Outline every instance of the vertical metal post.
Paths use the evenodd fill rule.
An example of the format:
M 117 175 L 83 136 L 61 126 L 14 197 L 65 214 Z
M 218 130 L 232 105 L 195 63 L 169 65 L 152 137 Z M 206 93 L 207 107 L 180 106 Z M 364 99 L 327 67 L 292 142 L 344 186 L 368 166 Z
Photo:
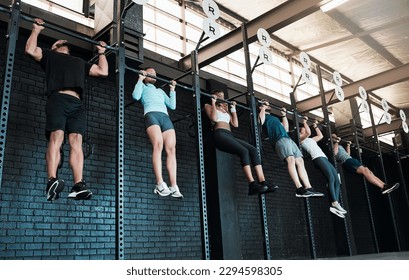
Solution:
M 314 229 L 312 219 L 312 215 L 311 211 L 310 202 L 309 198 L 305 198 L 304 203 L 306 211 L 307 226 L 309 233 L 309 239 L 311 258 L 316 259 L 317 257 L 315 240 Z M 298 116 L 298 111 L 296 105 L 295 92 L 301 78 L 301 76 L 290 95 L 291 105 L 291 106 L 293 113 L 293 123 L 296 134 L 295 135 L 296 138 L 295 141 L 299 147 L 300 145 L 300 135 L 299 137 L 300 130 Z M 294 71 L 290 72 L 294 73 Z
M 256 100 L 254 94 L 254 90 L 252 76 L 252 70 L 249 51 L 247 29 L 245 24 L 242 25 L 243 46 L 245 57 L 246 72 L 247 84 L 247 90 L 248 94 L 246 95 L 247 103 L 250 107 L 251 127 L 253 133 L 251 135 L 255 137 L 252 140 L 257 150 L 259 156 L 261 159 L 260 138 L 260 134 L 258 124 L 258 118 L 256 106 Z M 270 260 L 271 258 L 270 246 L 268 228 L 267 215 L 267 211 L 265 194 L 258 195 L 259 199 L 260 213 L 262 224 L 263 241 L 264 251 L 264 255 L 265 259 Z
M 367 200 L 371 224 L 374 240 L 376 252 L 379 253 L 379 247 L 376 233 L 376 229 L 374 221 L 373 213 L 368 188 L 367 182 L 365 178 L 363 178 L 364 186 L 365 191 Z M 355 119 L 351 119 L 352 124 L 351 126 L 355 140 L 356 147 L 360 163 L 361 161 L 362 163 L 362 158 L 360 146 L 356 126 Z
M 124 120 L 125 102 L 125 85 L 124 81 L 125 71 L 125 57 L 124 34 L 125 27 L 124 18 L 125 14 L 123 17 L 118 16 L 120 11 L 124 8 L 120 0 L 114 7 L 115 22 L 117 23 L 113 31 L 113 36 L 118 42 L 118 51 L 116 59 L 117 79 L 118 98 L 117 99 L 117 139 L 116 148 L 117 152 L 116 161 L 116 246 L 115 255 L 117 260 L 125 260 L 124 245 L 124 169 L 124 152 L 125 148 L 124 143 L 124 130 L 125 124 Z
M 198 53 L 197 49 L 191 52 L 192 78 L 192 84 L 194 89 L 195 95 L 196 108 L 197 132 L 197 147 L 198 159 L 199 163 L 198 165 L 198 169 L 200 184 L 200 193 L 202 216 L 201 215 L 202 225 L 202 242 L 203 258 L 206 260 L 210 260 L 210 254 L 209 231 L 208 226 L 207 205 L 206 196 L 205 173 L 204 153 L 203 134 L 202 126 L 201 103 L 201 97 L 200 80 L 198 60 Z
M 386 173 L 385 170 L 381 148 L 377 131 L 376 126 L 373 115 L 370 99 L 368 97 L 368 102 L 369 106 L 372 128 L 375 142 L 377 146 L 378 153 L 378 157 L 381 164 L 381 168 L 383 177 L 384 178 L 384 182 L 387 183 Z M 394 228 L 394 232 L 398 249 L 400 252 L 401 250 L 400 240 L 395 215 L 393 205 L 393 203 L 391 199 L 390 194 L 387 194 L 388 198 L 388 201 L 391 214 L 392 221 Z
M 408 194 L 406 189 L 406 185 L 403 171 L 402 167 L 401 160 L 398 148 L 394 138 L 394 142 L 395 148 L 394 153 L 395 159 L 398 165 L 399 172 L 399 176 L 401 187 L 403 190 L 405 198 L 405 201 L 409 209 L 409 201 Z
M 8 119 L 10 104 L 12 83 L 13 71 L 15 55 L 16 43 L 18 35 L 19 26 L 20 10 L 20 0 L 15 0 L 12 6 L 12 10 L 10 20 L 8 26 L 8 31 L 6 36 L 7 42 L 6 53 L 7 51 L 6 57 L 4 71 L 5 69 L 4 75 L 3 90 L 1 107 L 0 144 L 0 189 L 1 191 L 5 151 L 7 129 Z
M 326 127 L 326 132 L 328 136 L 327 141 L 328 154 L 330 155 L 329 160 L 334 166 L 335 167 L 337 166 L 334 153 L 333 152 L 333 144 L 331 140 L 332 131 L 331 129 L 328 110 L 328 105 L 326 100 L 325 93 L 322 80 L 321 68 L 318 64 L 316 68 L 319 83 L 320 93 L 322 105 L 322 109 L 324 116 L 324 120 Z M 351 241 L 349 233 L 347 219 L 343 219 L 345 230 L 348 248 L 349 255 L 352 256 L 352 252 Z M 342 205 L 344 205 L 342 197 L 342 192 L 340 192 L 340 196 L 339 198 Z M 342 188 L 344 184 L 341 184 Z

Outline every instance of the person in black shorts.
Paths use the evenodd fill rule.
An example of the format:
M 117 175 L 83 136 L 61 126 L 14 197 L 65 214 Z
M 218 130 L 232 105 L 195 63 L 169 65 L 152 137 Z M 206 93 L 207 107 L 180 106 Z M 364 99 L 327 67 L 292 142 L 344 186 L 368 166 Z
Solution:
M 74 185 L 69 193 L 68 197 L 74 199 L 90 199 L 92 196 L 92 192 L 87 190 L 83 175 L 84 158 L 82 148 L 83 137 L 86 129 L 85 110 L 84 106 L 82 102 L 85 79 L 86 75 L 93 76 L 108 76 L 108 63 L 105 55 L 105 49 L 106 43 L 102 42 L 97 47 L 99 58 L 98 64 L 90 64 L 80 58 L 76 57 L 70 55 L 70 45 L 67 40 L 59 40 L 54 43 L 50 49 L 43 49 L 38 46 L 37 42 L 39 34 L 44 28 L 42 19 L 35 19 L 33 25 L 31 34 L 26 43 L 25 52 L 35 60 L 44 69 L 46 77 L 47 96 L 46 111 L 46 136 L 48 143 L 46 157 L 48 181 L 46 189 L 48 201 L 58 199 L 65 186 L 64 180 L 57 178 L 57 170 L 60 159 L 60 148 L 64 140 L 65 132 L 67 132 L 70 149 L 70 154 L 69 161 L 73 173 Z

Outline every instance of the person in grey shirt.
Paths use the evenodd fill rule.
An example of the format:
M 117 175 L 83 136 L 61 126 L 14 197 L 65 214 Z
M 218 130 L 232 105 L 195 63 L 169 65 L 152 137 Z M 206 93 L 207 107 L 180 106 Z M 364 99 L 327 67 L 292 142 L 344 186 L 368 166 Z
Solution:
M 365 166 L 357 159 L 350 156 L 350 148 L 351 142 L 347 140 L 346 148 L 345 148 L 339 144 L 342 139 L 335 134 L 332 134 L 333 145 L 334 153 L 336 160 L 341 163 L 344 168 L 349 172 L 353 174 L 359 174 L 364 176 L 367 181 L 381 189 L 382 194 L 386 194 L 391 192 L 395 190 L 399 187 L 399 183 L 394 183 L 396 184 L 390 185 L 385 183 L 374 174 L 369 168 Z

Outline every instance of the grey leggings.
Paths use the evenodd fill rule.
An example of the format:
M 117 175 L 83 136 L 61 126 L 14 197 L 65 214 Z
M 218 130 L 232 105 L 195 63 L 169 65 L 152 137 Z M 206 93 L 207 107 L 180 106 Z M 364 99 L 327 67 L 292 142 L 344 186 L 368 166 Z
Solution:
M 313 160 L 314 165 L 317 167 L 326 178 L 328 185 L 331 201 L 331 202 L 338 201 L 339 201 L 340 187 L 340 182 L 338 176 L 338 174 L 335 168 L 329 161 L 326 157 L 318 157 Z

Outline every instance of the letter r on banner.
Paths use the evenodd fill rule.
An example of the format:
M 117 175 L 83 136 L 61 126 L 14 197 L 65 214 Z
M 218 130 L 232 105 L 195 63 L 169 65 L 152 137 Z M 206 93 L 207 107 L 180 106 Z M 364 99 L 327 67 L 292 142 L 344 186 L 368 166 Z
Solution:
M 214 35 L 216 35 L 215 32 L 216 31 L 214 27 L 213 26 L 209 26 L 209 30 L 208 31 L 212 33 Z
M 215 11 L 213 7 L 211 6 L 207 7 L 209 8 L 208 11 L 214 15 L 215 15 Z

